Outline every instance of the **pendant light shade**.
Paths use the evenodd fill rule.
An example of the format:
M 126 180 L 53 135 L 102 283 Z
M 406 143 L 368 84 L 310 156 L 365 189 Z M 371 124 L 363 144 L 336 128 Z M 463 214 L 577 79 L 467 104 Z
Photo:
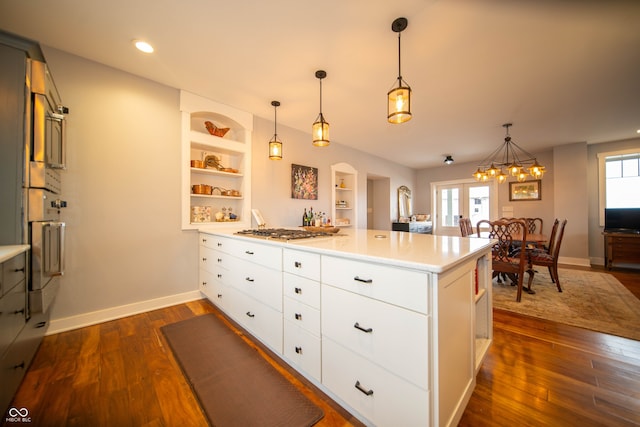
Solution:
M 324 117 L 322 113 L 322 79 L 326 77 L 326 72 L 322 70 L 318 70 L 315 74 L 316 78 L 318 78 L 320 82 L 320 111 L 318 116 L 313 124 L 312 131 L 312 142 L 314 146 L 322 147 L 330 145 L 329 134 L 329 123 L 325 121 Z
M 281 160 L 283 155 L 282 146 L 282 142 L 278 140 L 277 131 L 277 107 L 281 105 L 279 101 L 272 101 L 271 104 L 274 108 L 274 135 L 269 143 L 269 159 L 274 160 Z
M 398 76 L 396 84 L 387 94 L 388 100 L 388 120 L 390 123 L 397 124 L 403 123 L 411 119 L 412 115 L 411 110 L 411 88 L 403 79 L 401 73 L 401 32 L 406 29 L 408 22 L 406 18 L 401 17 L 394 20 L 391 27 L 394 32 L 398 33 Z

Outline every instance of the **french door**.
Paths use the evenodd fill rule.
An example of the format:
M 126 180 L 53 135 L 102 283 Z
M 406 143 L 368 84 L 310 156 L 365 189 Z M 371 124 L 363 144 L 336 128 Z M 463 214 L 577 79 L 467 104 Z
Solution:
M 470 217 L 475 232 L 475 224 L 482 219 L 491 219 L 493 213 L 497 211 L 497 191 L 495 182 L 477 182 L 473 180 L 441 182 L 432 183 L 432 190 L 433 198 L 432 205 L 435 209 L 432 215 L 435 219 L 434 224 L 434 234 L 443 235 L 460 236 L 459 221 L 460 217 Z

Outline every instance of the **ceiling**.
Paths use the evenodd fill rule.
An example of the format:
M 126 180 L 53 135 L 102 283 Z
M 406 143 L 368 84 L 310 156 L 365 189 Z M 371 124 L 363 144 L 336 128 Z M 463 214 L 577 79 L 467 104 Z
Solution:
M 513 122 L 510 133 L 516 143 L 533 153 L 558 145 L 580 142 L 594 143 L 639 137 L 640 117 L 640 0 L 555 0 L 327 0 L 321 1 L 279 0 L 185 0 L 112 0 L 108 1 L 40 0 L 18 1 L 0 0 L 0 28 L 54 47 L 174 87 L 184 89 L 273 121 L 272 100 L 279 100 L 278 123 L 310 133 L 319 111 L 319 84 L 314 71 L 324 69 L 328 75 L 322 82 L 324 117 L 331 125 L 331 140 L 413 168 L 440 166 L 448 153 L 459 163 L 480 161 L 501 144 L 504 137 L 503 123 Z M 398 76 L 398 38 L 391 28 L 392 20 L 402 16 L 408 18 L 408 27 L 402 34 L 402 77 L 413 87 L 412 121 L 395 126 L 386 122 L 386 94 Z M 154 54 L 143 54 L 132 48 L 132 39 L 145 39 L 155 46 Z

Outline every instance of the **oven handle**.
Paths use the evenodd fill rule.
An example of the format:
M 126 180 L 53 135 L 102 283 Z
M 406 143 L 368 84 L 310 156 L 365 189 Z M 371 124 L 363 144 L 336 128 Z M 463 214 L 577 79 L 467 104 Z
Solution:
M 45 248 L 49 247 L 48 235 L 45 231 L 46 228 L 53 228 L 51 227 L 59 228 L 58 250 L 57 252 L 59 257 L 58 270 L 56 271 L 46 271 L 47 275 L 52 277 L 64 275 L 65 263 L 65 230 L 66 224 L 63 222 L 47 222 L 43 224 L 43 230 L 42 234 L 43 238 L 43 247 Z M 44 265 L 51 265 L 48 258 L 52 255 L 47 250 L 43 250 L 43 255 L 47 258 L 44 263 Z
M 47 115 L 50 120 L 55 121 L 60 123 L 60 133 L 61 131 L 60 140 L 60 145 L 61 163 L 57 164 L 49 164 L 48 166 L 53 169 L 66 169 L 66 122 L 64 114 L 53 113 L 49 111 Z

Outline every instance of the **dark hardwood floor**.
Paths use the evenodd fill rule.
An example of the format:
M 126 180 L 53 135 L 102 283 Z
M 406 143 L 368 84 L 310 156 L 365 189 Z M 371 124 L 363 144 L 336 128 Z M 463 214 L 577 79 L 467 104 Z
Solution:
M 160 326 L 207 313 L 216 313 L 227 321 L 209 302 L 200 300 L 46 337 L 11 405 L 28 409 L 33 426 L 206 426 L 207 422 L 160 331 Z M 478 375 L 478 383 L 461 421 L 460 426 L 640 426 L 640 342 L 501 311 L 494 310 L 494 343 Z M 253 346 L 303 392 L 324 409 L 325 415 L 318 426 L 342 426 L 358 424 L 356 420 L 301 377 L 282 366 L 261 346 L 253 343 L 236 329 L 249 345 Z M 613 270 L 613 274 L 640 299 L 640 270 Z

